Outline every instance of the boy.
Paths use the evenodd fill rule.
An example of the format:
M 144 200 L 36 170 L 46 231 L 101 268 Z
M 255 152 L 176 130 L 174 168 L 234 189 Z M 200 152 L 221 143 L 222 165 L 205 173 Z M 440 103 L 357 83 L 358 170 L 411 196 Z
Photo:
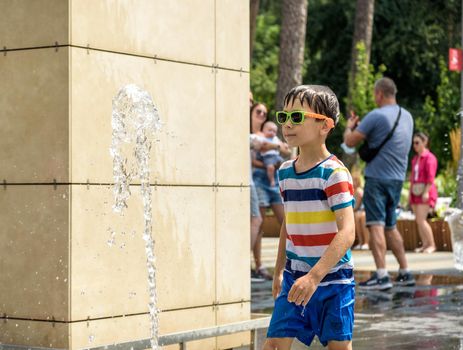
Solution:
M 316 334 L 324 346 L 328 345 L 329 350 L 351 349 L 355 293 L 354 289 L 353 266 L 349 247 L 353 244 L 355 236 L 353 206 L 353 187 L 350 173 L 338 159 L 327 150 L 325 143 L 326 138 L 338 120 L 339 112 L 339 105 L 335 95 L 328 87 L 315 85 L 306 85 L 293 88 L 286 96 L 284 102 L 284 111 L 277 112 L 277 122 L 282 125 L 282 132 L 289 145 L 293 147 L 299 147 L 299 158 L 284 162 L 278 171 L 280 187 L 285 209 L 285 218 L 280 233 L 280 239 L 272 289 L 275 305 L 263 350 L 289 350 L 294 337 L 309 346 Z
M 262 131 L 264 135 L 266 141 L 270 143 L 278 146 L 278 148 L 269 150 L 264 152 L 260 152 L 257 159 L 262 160 L 266 169 L 268 179 L 271 187 L 275 186 L 275 170 L 283 161 L 279 151 L 281 140 L 276 136 L 278 129 L 277 125 L 271 121 L 265 121 L 262 127 Z

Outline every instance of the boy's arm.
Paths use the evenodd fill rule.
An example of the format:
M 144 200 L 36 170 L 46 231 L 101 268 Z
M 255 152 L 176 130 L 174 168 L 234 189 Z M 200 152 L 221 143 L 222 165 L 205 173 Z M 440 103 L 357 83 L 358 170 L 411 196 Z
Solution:
M 338 228 L 338 232 L 333 239 L 323 255 L 310 271 L 304 276 L 296 280 L 291 289 L 288 295 L 288 301 L 293 302 L 297 305 L 301 305 L 305 306 L 309 301 L 322 279 L 329 273 L 330 269 L 336 265 L 353 243 L 355 238 L 355 226 L 352 205 L 335 211 L 336 221 Z
M 280 229 L 280 233 L 278 249 L 277 257 L 275 266 L 273 282 L 272 289 L 272 293 L 275 300 L 280 292 L 283 275 L 284 270 L 286 261 L 286 241 L 287 233 L 286 228 L 285 219 L 284 219 Z

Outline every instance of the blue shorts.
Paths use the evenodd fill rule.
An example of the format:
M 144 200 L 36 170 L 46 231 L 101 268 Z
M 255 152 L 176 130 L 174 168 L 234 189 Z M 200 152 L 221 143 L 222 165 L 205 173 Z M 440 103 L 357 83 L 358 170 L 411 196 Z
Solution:
M 283 275 L 282 290 L 275 301 L 275 305 L 267 335 L 268 338 L 296 338 L 309 347 L 315 335 L 317 335 L 321 343 L 325 346 L 331 341 L 347 341 L 352 339 L 354 316 L 355 290 L 355 284 L 334 284 L 326 286 L 319 286 L 316 290 L 306 307 L 301 306 L 288 302 L 287 297 L 292 285 L 296 280 L 293 274 L 285 270 Z
M 365 184 L 363 201 L 365 208 L 367 226 L 376 225 L 380 225 L 385 226 L 385 229 L 390 230 L 395 228 L 397 219 L 396 210 L 399 203 L 403 182 L 399 180 L 383 180 L 367 177 Z
M 268 179 L 267 174 L 265 169 L 254 169 L 253 174 L 253 179 L 256 189 L 259 200 L 259 207 L 268 207 L 274 204 L 282 204 L 282 200 L 278 184 L 277 175 L 277 170 L 275 173 L 276 185 L 271 187 Z
M 250 189 L 251 199 L 250 197 L 251 216 L 254 217 L 261 217 L 260 211 L 259 208 L 259 204 L 258 197 L 255 186 L 254 184 L 251 184 Z
M 276 154 L 271 154 L 267 155 L 264 155 L 262 156 L 264 165 L 267 167 L 270 165 L 275 165 L 280 164 L 283 162 L 283 158 L 280 155 Z

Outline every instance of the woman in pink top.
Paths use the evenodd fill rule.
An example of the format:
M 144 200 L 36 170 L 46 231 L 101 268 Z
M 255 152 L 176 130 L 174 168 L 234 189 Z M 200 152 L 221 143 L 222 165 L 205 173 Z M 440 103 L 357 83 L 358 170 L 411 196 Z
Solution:
M 428 136 L 422 132 L 414 133 L 413 142 L 413 150 L 417 153 L 412 160 L 412 169 L 410 179 L 411 186 L 410 197 L 410 204 L 415 215 L 419 233 L 422 243 L 422 247 L 416 249 L 417 252 L 433 253 L 436 249 L 432 230 L 427 220 L 427 216 L 431 208 L 434 208 L 437 198 L 437 189 L 434 181 L 437 169 L 437 160 L 434 154 L 431 153 L 428 148 Z

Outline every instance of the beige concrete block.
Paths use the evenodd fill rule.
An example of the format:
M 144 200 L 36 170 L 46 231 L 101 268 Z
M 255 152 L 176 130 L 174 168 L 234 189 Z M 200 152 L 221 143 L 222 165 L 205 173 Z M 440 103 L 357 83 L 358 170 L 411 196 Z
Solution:
M 68 176 L 68 73 L 68 48 L 60 48 L 57 52 L 53 49 L 43 49 L 8 52 L 7 56 L 0 55 L 0 105 L 2 109 L 0 116 L 0 125 L 2 125 L 2 147 L 0 147 L 0 159 L 2 166 L 0 170 L 0 179 L 4 179 L 9 183 L 26 183 L 53 182 L 53 178 L 60 182 L 68 182 Z
M 186 331 L 203 328 L 214 327 L 216 322 L 216 310 L 212 307 L 202 307 L 200 308 L 187 309 L 164 312 L 160 313 L 160 335 L 163 335 L 178 332 Z M 216 338 L 210 338 L 202 340 L 187 342 L 187 349 L 190 350 L 216 349 Z M 164 350 L 176 350 L 179 348 L 177 344 L 163 347 Z
M 158 187 L 153 193 L 154 222 L 153 231 L 156 241 L 156 248 L 158 279 L 158 288 L 159 307 L 163 310 L 167 310 L 194 306 L 211 305 L 215 299 L 216 270 L 215 263 L 215 233 L 214 229 L 215 217 L 215 201 L 213 189 L 205 187 Z
M 221 0 L 216 2 L 216 50 L 217 64 L 221 67 L 231 68 L 235 69 L 249 71 L 249 1 L 245 0 Z
M 144 252 L 144 242 L 142 238 L 143 218 L 143 211 L 138 192 L 139 186 L 131 188 L 133 195 L 128 202 L 128 209 L 123 216 L 112 212 L 112 207 L 114 203 L 112 186 L 96 186 L 72 185 L 72 192 L 71 264 L 72 270 L 71 299 L 72 297 L 71 313 L 73 321 L 85 319 L 146 312 L 148 303 L 146 259 Z
M 68 263 L 69 245 L 69 186 L 57 186 L 56 190 L 52 185 L 10 186 L 0 189 L 0 242 L 0 312 L 12 318 L 28 318 L 44 320 L 54 319 L 58 321 L 68 320 L 68 310 L 69 268 Z
M 243 303 L 224 305 L 219 305 L 217 312 L 217 325 L 221 325 L 243 321 L 249 320 L 251 319 L 250 312 L 250 302 Z M 250 332 L 243 332 L 239 333 L 223 336 L 217 338 L 217 349 L 227 349 L 244 346 L 250 344 Z
M 0 23 L 0 33 L 2 33 L 0 40 L 0 47 L 14 48 L 25 48 L 55 45 L 55 41 L 61 45 L 65 45 L 69 43 L 68 35 L 69 29 L 69 1 L 59 0 L 2 0 L 0 3 L 0 12 L 3 16 L 3 20 Z
M 132 196 L 128 202 L 128 209 L 122 217 L 112 212 L 113 199 L 112 188 L 108 186 L 87 186 L 73 185 L 72 193 L 72 320 L 134 314 L 148 311 L 148 289 L 145 246 L 142 238 L 143 224 L 143 210 L 139 193 L 139 186 L 132 187 Z M 215 296 L 214 213 L 214 194 L 210 188 L 174 187 L 153 186 L 152 198 L 153 204 L 153 236 L 155 240 L 155 248 L 157 275 L 158 308 L 164 310 L 212 304 Z M 191 206 L 191 197 L 201 204 Z
M 117 344 L 146 339 L 150 338 L 150 328 L 149 317 L 146 313 L 141 315 L 132 315 L 124 317 L 107 318 L 96 320 L 84 320 L 70 324 L 70 338 L 71 350 L 83 349 L 88 348 L 107 345 Z
M 5 345 L 25 346 L 62 349 L 69 349 L 69 325 L 66 323 L 58 323 L 38 321 L 11 319 L 7 319 L 0 322 L 0 344 Z
M 217 126 L 216 130 L 217 134 L 217 183 L 229 185 L 238 185 L 242 184 L 249 185 L 250 181 L 249 126 L 249 74 L 230 71 L 218 70 L 217 75 L 217 94 L 216 98 L 217 110 Z
M 91 347 L 108 345 L 148 339 L 150 336 L 150 324 L 149 315 L 144 314 L 142 315 L 132 315 L 124 317 L 76 322 L 71 325 L 71 349 L 79 349 Z M 185 331 L 200 328 L 211 327 L 215 325 L 215 317 L 216 313 L 213 307 L 196 308 L 163 312 L 159 314 L 159 336 L 176 332 Z M 216 342 L 214 338 L 186 343 L 188 350 L 214 349 Z M 162 347 L 165 350 L 178 349 L 178 344 Z
M 214 0 L 166 1 L 138 0 L 120 1 L 116 2 L 109 0 L 80 0 L 71 2 L 72 30 L 72 45 L 85 46 L 89 45 L 95 48 L 140 55 L 155 56 L 171 60 L 211 65 L 214 61 Z
M 88 55 L 86 50 L 73 48 L 72 56 L 72 181 L 76 183 L 89 181 L 93 183 L 107 183 L 113 181 L 112 168 L 112 160 L 110 156 L 112 99 L 122 87 L 130 83 L 136 84 L 150 93 L 159 111 L 163 126 L 152 149 L 151 157 L 152 181 L 171 184 L 212 184 L 215 178 L 214 85 L 214 75 L 211 69 L 197 66 L 152 60 L 144 58 L 92 51 Z
M 216 225 L 217 273 L 217 299 L 219 303 L 226 303 L 235 302 L 243 300 L 250 301 L 250 267 L 249 263 L 250 259 L 250 214 L 249 201 L 250 195 L 249 188 L 219 188 L 217 195 L 217 221 Z

